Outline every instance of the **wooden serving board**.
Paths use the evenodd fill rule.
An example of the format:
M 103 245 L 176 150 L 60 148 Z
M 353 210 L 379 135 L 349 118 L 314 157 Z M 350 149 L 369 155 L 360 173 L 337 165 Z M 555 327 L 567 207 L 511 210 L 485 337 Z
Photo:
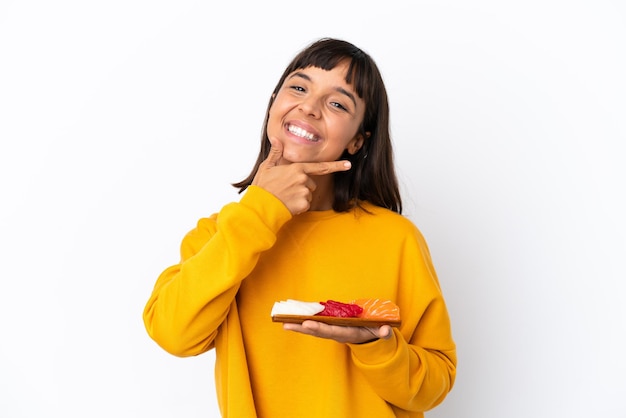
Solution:
M 335 317 L 317 315 L 313 316 L 295 315 L 277 314 L 272 317 L 272 321 L 276 322 L 291 323 L 297 323 L 299 324 L 306 320 L 312 320 L 332 325 L 366 327 L 378 327 L 382 325 L 389 325 L 393 327 L 397 327 L 401 325 L 401 320 L 392 321 L 388 320 L 357 318 Z

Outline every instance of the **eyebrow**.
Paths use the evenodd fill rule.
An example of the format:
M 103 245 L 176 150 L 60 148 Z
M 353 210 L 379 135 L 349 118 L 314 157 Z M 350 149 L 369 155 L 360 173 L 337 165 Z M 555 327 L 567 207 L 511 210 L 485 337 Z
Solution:
M 346 96 L 352 101 L 356 108 L 357 105 L 356 100 L 354 95 L 345 89 L 341 87 L 337 87 L 336 86 L 335 91 Z M 289 78 L 299 77 L 305 80 L 312 82 L 312 79 L 306 74 L 299 72 L 297 72 L 292 75 Z

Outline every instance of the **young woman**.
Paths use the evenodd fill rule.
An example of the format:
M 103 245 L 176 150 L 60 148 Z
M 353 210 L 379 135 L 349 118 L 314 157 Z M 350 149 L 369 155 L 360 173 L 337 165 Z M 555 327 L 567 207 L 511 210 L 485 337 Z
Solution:
M 393 162 L 386 89 L 374 60 L 362 50 L 343 40 L 324 38 L 308 46 L 294 58 L 279 80 L 268 105 L 258 159 L 248 178 L 234 185 L 243 193 L 239 201 L 226 204 L 220 211 L 200 220 L 181 242 L 181 261 L 162 272 L 146 305 L 143 317 L 148 333 L 163 349 L 177 356 L 194 356 L 215 348 L 218 401 L 223 417 L 316 417 L 418 417 L 441 402 L 452 388 L 456 371 L 456 350 L 445 303 L 425 240 L 413 223 L 401 215 L 402 205 Z M 359 327 L 331 325 L 316 321 L 282 325 L 271 320 L 270 313 L 275 302 L 288 299 L 304 301 L 349 301 L 360 298 L 378 298 L 392 301 L 400 307 L 401 326 Z

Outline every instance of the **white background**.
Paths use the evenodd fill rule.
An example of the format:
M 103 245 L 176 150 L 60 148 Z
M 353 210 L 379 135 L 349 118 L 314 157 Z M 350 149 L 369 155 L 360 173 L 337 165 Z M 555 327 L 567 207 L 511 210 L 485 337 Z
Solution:
M 180 239 L 198 220 L 239 197 L 229 184 L 247 176 L 256 156 L 267 99 L 285 66 L 299 49 L 322 35 L 346 38 L 370 53 L 378 63 L 389 89 L 397 167 L 405 198 L 406 213 L 427 237 L 450 309 L 459 358 L 457 385 L 443 404 L 427 415 L 432 418 L 624 417 L 626 386 L 625 228 L 626 50 L 626 4 L 620 0 L 432 1 L 404 2 L 356 1 L 276 2 L 127 1 L 61 1 L 3 1 L 0 5 L 0 260 L 0 417 L 218 417 L 213 382 L 213 353 L 181 360 L 166 353 L 147 337 L 140 316 L 159 272 L 177 261 Z

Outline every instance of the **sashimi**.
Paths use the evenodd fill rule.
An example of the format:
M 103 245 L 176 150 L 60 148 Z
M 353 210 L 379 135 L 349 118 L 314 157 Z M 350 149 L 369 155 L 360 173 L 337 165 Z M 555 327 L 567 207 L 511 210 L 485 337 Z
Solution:
M 361 306 L 363 310 L 359 316 L 360 318 L 392 320 L 394 321 L 400 319 L 399 307 L 394 303 L 389 300 L 374 298 L 368 299 L 357 299 L 352 301 L 351 303 Z
M 358 317 L 363 313 L 363 308 L 357 304 L 349 303 L 351 304 L 330 300 L 324 302 L 320 302 L 325 308 L 321 311 L 315 315 L 321 316 L 342 317 Z
M 397 327 L 401 325 L 399 307 L 394 303 L 388 300 L 376 298 L 360 298 L 347 303 L 330 300 L 319 302 L 308 302 L 290 299 L 274 303 L 271 314 L 273 322 L 284 322 L 301 323 L 306 320 L 318 321 L 333 325 L 358 326 L 379 326 L 385 324 Z
M 291 299 L 287 299 L 287 300 L 274 303 L 271 313 L 271 316 L 282 314 L 297 315 L 313 315 L 317 314 L 323 310 L 325 306 L 320 303 L 316 302 L 307 302 Z

